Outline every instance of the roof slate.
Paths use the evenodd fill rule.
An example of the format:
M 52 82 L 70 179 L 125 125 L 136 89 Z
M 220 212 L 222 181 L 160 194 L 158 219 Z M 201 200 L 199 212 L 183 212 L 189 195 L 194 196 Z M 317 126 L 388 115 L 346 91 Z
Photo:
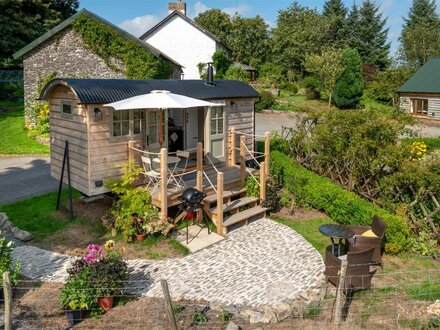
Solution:
M 399 93 L 440 93 L 440 81 L 439 77 L 440 73 L 440 57 L 433 57 L 414 73 L 412 77 L 407 80 L 397 91 Z
M 203 80 L 138 80 L 116 79 L 85 79 L 59 78 L 51 81 L 44 87 L 39 99 L 48 100 L 52 89 L 61 84 L 71 88 L 81 104 L 104 104 L 118 101 L 139 95 L 146 94 L 154 90 L 167 90 L 173 93 L 182 95 L 202 100 L 214 100 L 236 98 L 259 98 L 260 94 L 249 85 L 241 81 L 229 80 L 216 80 L 213 86 L 209 85 Z
M 81 10 L 56 26 L 15 53 L 13 55 L 14 58 L 17 59 L 25 55 L 35 48 L 61 31 L 68 27 L 74 22 L 77 17 L 81 15 L 85 15 L 106 25 L 113 29 L 117 33 L 121 36 L 132 41 L 150 52 L 157 57 L 161 56 L 165 58 L 173 63 L 178 66 L 183 67 L 183 66 L 156 48 L 146 42 L 139 39 L 129 33 L 118 27 L 101 17 L 85 9 L 81 9 Z

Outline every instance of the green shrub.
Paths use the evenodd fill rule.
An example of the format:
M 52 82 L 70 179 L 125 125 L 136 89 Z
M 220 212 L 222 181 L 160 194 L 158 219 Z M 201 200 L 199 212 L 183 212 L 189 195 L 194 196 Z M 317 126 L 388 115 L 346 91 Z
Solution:
M 319 90 L 315 88 L 306 88 L 305 90 L 306 94 L 305 95 L 308 100 L 316 100 L 320 99 L 321 95 Z
M 288 83 L 281 84 L 280 88 L 292 94 L 296 94 L 298 91 L 298 86 L 295 84 L 290 82 L 286 82 Z
M 249 76 L 248 72 L 243 69 L 244 68 L 233 66 L 231 66 L 226 72 L 224 76 L 224 79 L 233 80 L 238 80 L 247 83 L 249 82 Z
M 20 268 L 20 264 L 18 260 L 14 261 L 12 257 L 13 245 L 13 241 L 7 242 L 4 236 L 0 236 L 0 275 L 3 279 L 3 273 L 9 272 L 10 276 L 10 280 L 12 285 L 17 286 L 20 274 L 19 272 Z M 0 234 L 1 235 L 1 231 Z
M 319 81 L 313 76 L 309 76 L 305 77 L 301 84 L 301 87 L 304 88 L 315 88 L 315 89 L 319 88 Z
M 275 102 L 275 98 L 274 98 L 273 94 L 267 91 L 262 91 L 261 93 L 261 97 L 260 102 L 256 103 L 255 108 L 258 112 L 259 111 L 267 109 L 270 109 Z
M 406 249 L 410 243 L 409 230 L 403 218 L 389 213 L 383 209 L 365 200 L 354 193 L 349 192 L 335 184 L 329 179 L 320 176 L 310 171 L 299 165 L 286 155 L 278 151 L 273 151 L 271 154 L 271 172 L 283 179 L 284 186 L 290 191 L 294 193 L 297 198 L 315 208 L 324 211 L 333 219 L 337 222 L 343 224 L 357 224 L 366 225 L 370 224 L 374 215 L 380 216 L 387 225 L 385 236 L 385 252 L 392 254 L 396 254 Z

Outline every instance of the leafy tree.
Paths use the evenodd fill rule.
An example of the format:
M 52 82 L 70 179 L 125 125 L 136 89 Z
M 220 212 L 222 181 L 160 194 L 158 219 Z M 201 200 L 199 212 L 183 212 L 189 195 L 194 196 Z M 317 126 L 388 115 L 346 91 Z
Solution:
M 273 31 L 273 42 L 274 58 L 277 64 L 284 66 L 288 70 L 290 70 L 303 73 L 304 69 L 303 64 L 306 53 L 319 53 L 323 47 L 322 40 L 325 40 L 328 29 L 328 21 L 315 10 L 303 7 L 294 1 L 291 6 L 285 10 L 280 10 L 277 20 L 277 24 Z
M 341 0 L 327 0 L 324 4 L 323 12 L 323 16 L 328 18 L 330 21 L 330 23 L 327 40 L 329 45 L 332 47 L 337 47 L 342 46 L 345 41 L 345 31 L 344 31 L 347 13 L 347 9 Z
M 249 76 L 247 72 L 243 69 L 241 67 L 235 66 L 230 66 L 225 75 L 225 79 L 232 80 L 239 80 L 248 83 L 249 81 Z
M 276 85 L 284 81 L 286 77 L 287 73 L 285 67 L 275 64 L 271 62 L 267 62 L 259 67 L 259 78 L 273 85 Z
M 228 40 L 228 44 L 232 51 L 232 58 L 236 61 L 257 66 L 265 62 L 268 58 L 268 54 L 270 54 L 270 49 L 269 45 L 270 41 L 268 25 L 261 16 L 258 15 L 252 18 L 244 18 L 239 15 L 235 15 L 232 19 L 232 29 Z
M 356 49 L 346 48 L 341 52 L 341 62 L 344 69 L 336 83 L 333 94 L 333 101 L 338 108 L 349 108 L 357 105 L 362 97 L 364 89 L 364 83 L 362 75 L 362 64 L 361 59 Z
M 359 43 L 356 48 L 361 56 L 363 63 L 369 64 L 381 70 L 385 69 L 390 63 L 389 57 L 390 43 L 387 42 L 387 38 L 389 29 L 385 27 L 388 18 L 382 18 L 382 13 L 379 13 L 379 7 L 373 2 L 369 0 L 365 0 L 359 10 L 359 23 L 357 26 L 359 29 L 358 33 L 359 37 Z
M 222 51 L 217 51 L 212 55 L 213 65 L 215 69 L 215 78 L 217 79 L 221 79 L 223 78 L 231 63 L 229 59 L 226 54 Z
M 30 1 L 2 0 L 0 4 L 0 68 L 19 68 L 21 65 L 21 60 L 12 60 L 12 54 L 17 51 L 72 15 L 77 11 L 79 4 L 78 0 L 34 0 Z
M 228 14 L 224 12 L 219 9 L 210 9 L 206 11 L 199 14 L 194 20 L 197 24 L 206 29 L 221 40 L 223 43 L 227 44 L 229 35 L 230 35 L 232 29 L 232 25 L 231 18 Z
M 336 82 L 341 75 L 344 69 L 341 62 L 341 50 L 329 49 L 323 51 L 321 55 L 313 54 L 307 55 L 305 59 L 305 69 L 309 72 L 314 74 L 320 81 L 322 86 L 325 90 L 329 96 L 328 104 L 331 108 L 332 95 L 335 87 Z
M 404 18 L 404 23 L 400 38 L 400 51 L 401 55 L 405 61 L 416 66 L 423 65 L 430 57 L 439 53 L 440 51 L 440 19 L 436 11 L 436 6 L 435 1 L 427 0 L 413 0 L 413 3 L 408 14 L 408 18 Z

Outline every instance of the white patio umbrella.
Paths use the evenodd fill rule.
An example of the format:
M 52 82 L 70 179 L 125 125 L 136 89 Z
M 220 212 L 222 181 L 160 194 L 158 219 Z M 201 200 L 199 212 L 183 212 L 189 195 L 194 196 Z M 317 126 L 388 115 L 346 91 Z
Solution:
M 154 90 L 149 93 L 137 96 L 104 105 L 104 106 L 113 108 L 117 110 L 144 109 L 157 109 L 161 110 L 173 108 L 179 109 L 183 109 L 197 107 L 204 107 L 209 106 L 214 107 L 223 106 L 226 104 L 220 103 L 214 103 L 201 100 L 177 94 L 175 94 L 165 90 Z M 160 120 L 160 135 L 162 139 L 163 133 L 163 116 L 161 111 Z M 162 146 L 162 140 L 159 142 Z
M 213 106 L 224 106 L 224 104 L 214 103 L 201 100 L 177 94 L 175 94 L 165 90 L 154 90 L 149 93 L 133 97 L 104 105 L 104 106 L 113 108 L 116 110 L 141 109 L 150 109 L 187 108 L 198 107 Z

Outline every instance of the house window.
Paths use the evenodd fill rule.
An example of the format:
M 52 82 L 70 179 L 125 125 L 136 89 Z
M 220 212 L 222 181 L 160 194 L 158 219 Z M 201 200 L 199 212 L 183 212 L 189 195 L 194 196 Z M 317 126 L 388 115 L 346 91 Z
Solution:
M 224 130 L 224 114 L 223 107 L 213 107 L 211 110 L 211 135 L 223 134 Z
M 426 116 L 427 114 L 428 116 L 428 99 L 411 99 L 411 111 L 413 114 Z
M 73 108 L 71 103 L 67 102 L 62 102 L 61 105 L 61 114 L 63 117 L 67 117 L 71 118 L 73 115 Z
M 144 112 L 138 109 L 136 110 L 114 110 L 112 116 L 112 137 L 125 137 L 139 135 L 143 130 L 143 126 Z

